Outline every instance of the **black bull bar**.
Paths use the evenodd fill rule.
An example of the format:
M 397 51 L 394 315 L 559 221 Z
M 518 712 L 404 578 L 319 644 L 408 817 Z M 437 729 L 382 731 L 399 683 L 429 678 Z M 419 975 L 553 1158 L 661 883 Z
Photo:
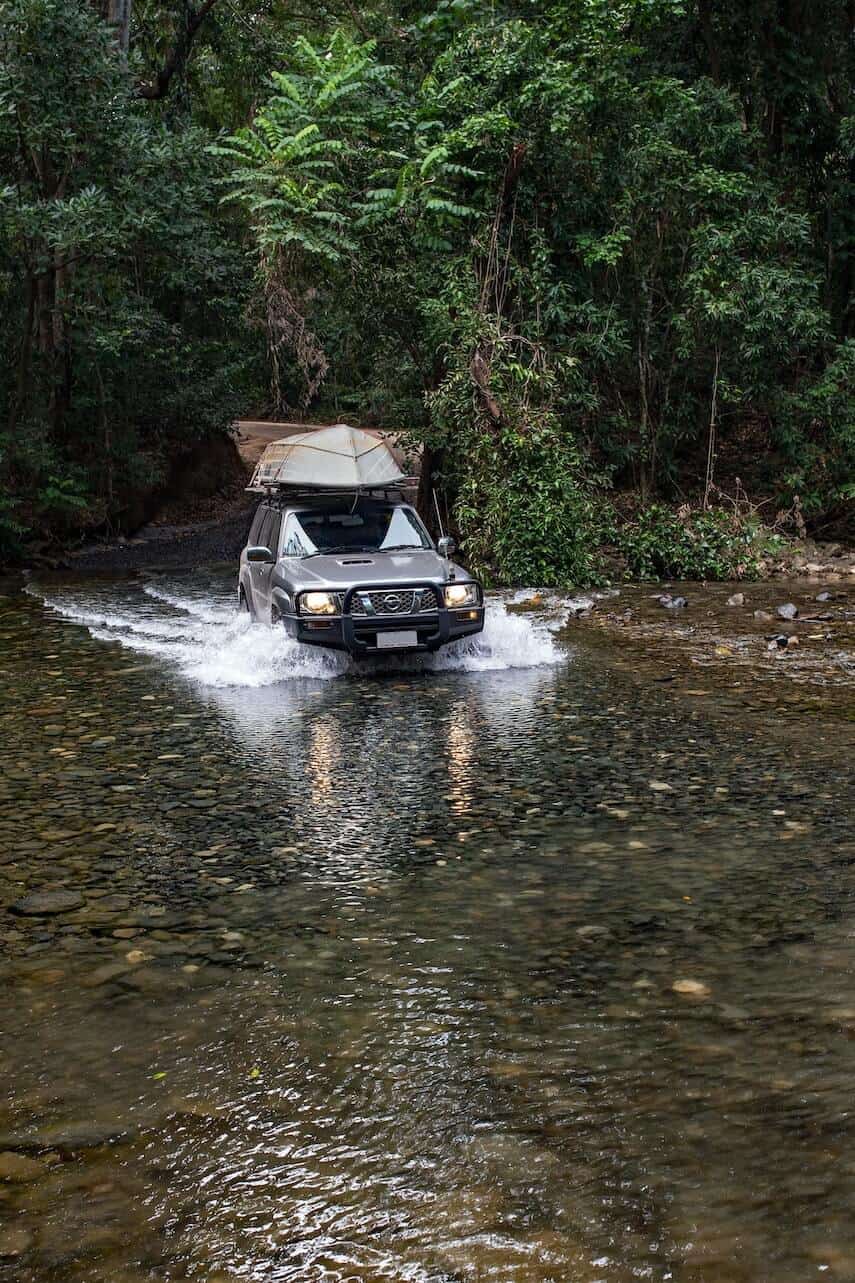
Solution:
M 350 611 L 354 596 L 363 593 L 394 592 L 429 589 L 436 594 L 440 603 L 435 616 L 431 613 L 382 616 L 359 616 L 360 623 L 369 622 L 369 632 L 422 629 L 436 618 L 436 629 L 416 647 L 407 647 L 408 650 L 424 650 L 435 649 L 449 640 L 451 625 L 450 613 L 444 605 L 443 588 L 432 581 L 424 580 L 401 583 L 375 583 L 351 586 L 344 594 L 342 609 L 342 639 L 347 649 L 353 654 L 366 653 L 376 649 L 357 635 L 356 622 Z

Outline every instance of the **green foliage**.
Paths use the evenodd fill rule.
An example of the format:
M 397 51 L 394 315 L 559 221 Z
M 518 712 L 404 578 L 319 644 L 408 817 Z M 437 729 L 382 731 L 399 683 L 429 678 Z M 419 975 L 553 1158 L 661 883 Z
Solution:
M 614 545 L 626 560 L 628 576 L 652 580 L 661 577 L 672 579 L 717 580 L 741 579 L 758 573 L 762 554 L 764 533 L 756 522 L 749 521 L 734 512 L 721 509 L 701 510 L 684 508 L 677 511 L 655 503 L 642 511 L 635 520 L 619 525 L 613 534 Z
M 608 487 L 636 492 L 645 515 L 619 537 L 638 572 L 717 574 L 743 565 L 742 533 L 717 512 L 667 519 L 665 504 L 700 496 L 743 471 L 744 440 L 768 442 L 763 498 L 799 501 L 810 521 L 844 523 L 853 495 L 855 208 L 855 61 L 845 0 L 802 5 L 585 0 L 542 6 L 527 0 L 373 0 L 359 7 L 319 4 L 306 11 L 266 0 L 214 5 L 162 104 L 139 99 L 137 81 L 151 85 L 181 38 L 179 15 L 165 0 L 134 0 L 129 60 L 120 57 L 93 0 L 0 0 L 0 308 L 1 469 L 8 496 L 3 520 L 56 529 L 116 515 L 194 438 L 223 430 L 236 410 L 260 408 L 271 369 L 272 404 L 406 430 L 435 463 L 468 556 L 496 580 L 568 583 L 596 575 Z M 56 495 L 48 478 L 70 478 L 85 509 Z
M 118 519 L 137 493 L 150 490 L 172 456 L 208 433 L 224 431 L 246 395 L 256 343 L 248 341 L 242 313 L 248 299 L 244 254 L 233 229 L 218 211 L 220 167 L 207 153 L 208 136 L 187 121 L 181 129 L 170 128 L 137 98 L 135 84 L 94 7 L 79 0 L 0 0 L 0 169 L 7 179 L 0 191 L 0 329 L 9 357 L 0 369 L 0 398 L 4 407 L 0 474 L 18 525 L 62 537 L 106 518 Z
M 265 257 L 296 250 L 333 265 L 355 247 L 349 230 L 361 211 L 353 197 L 378 155 L 371 141 L 388 130 L 389 69 L 374 61 L 374 42 L 358 44 L 337 30 L 326 48 L 318 51 L 304 38 L 297 39 L 291 52 L 292 71 L 272 73 L 273 94 L 255 116 L 252 124 L 211 149 L 235 164 L 227 179 L 229 201 L 240 203 L 252 219 L 260 249 Z
M 778 418 L 778 440 L 789 466 L 784 480 L 790 494 L 799 496 L 802 508 L 808 515 L 841 513 L 855 503 L 855 339 L 841 343 L 818 378 L 807 380 L 783 401 Z
M 595 493 L 582 453 L 567 431 L 562 431 L 551 408 L 560 374 L 542 363 L 542 355 L 507 337 L 496 339 L 491 355 L 494 385 L 503 402 L 503 422 L 488 426 L 473 399 L 468 367 L 458 365 L 429 399 L 431 424 L 427 437 L 433 447 L 443 450 L 443 480 L 463 549 L 470 565 L 489 583 L 567 587 L 596 580 L 601 572 L 597 549 L 602 532 L 604 505 Z
M 22 536 L 26 533 L 27 527 L 17 519 L 15 513 L 18 506 L 17 501 L 0 493 L 0 558 L 12 560 L 20 551 L 22 544 Z
M 456 497 L 453 514 L 461 535 L 462 547 L 471 567 L 489 584 L 569 587 L 596 582 L 603 576 L 598 549 L 604 507 L 585 482 L 577 449 L 558 435 L 536 431 L 529 435 L 479 435 L 463 458 L 455 458 Z

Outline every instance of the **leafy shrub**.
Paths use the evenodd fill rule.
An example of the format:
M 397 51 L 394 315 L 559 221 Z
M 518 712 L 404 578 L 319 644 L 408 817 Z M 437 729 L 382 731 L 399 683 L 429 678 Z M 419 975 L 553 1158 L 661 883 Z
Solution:
M 10 559 L 19 552 L 21 544 L 21 538 L 26 532 L 26 526 L 16 518 L 15 511 L 18 505 L 14 499 L 0 495 L 0 559 Z
M 482 436 L 458 467 L 465 470 L 453 510 L 468 561 L 490 583 L 566 587 L 595 581 L 602 575 L 597 549 L 602 528 L 602 505 L 582 477 L 579 456 L 572 443 L 542 433 L 528 436 L 506 433 Z
M 722 509 L 698 510 L 684 508 L 677 511 L 658 505 L 652 505 L 640 513 L 636 519 L 618 528 L 614 535 L 615 545 L 626 559 L 628 575 L 641 578 L 659 578 L 724 580 L 749 576 L 759 571 L 763 536 L 763 528 L 734 512 Z
M 40 519 L 48 529 L 66 532 L 83 523 L 89 512 L 89 497 L 84 480 L 79 470 L 75 470 L 74 474 L 70 476 L 50 475 L 39 491 L 37 497 L 37 509 Z
M 598 549 L 606 525 L 592 465 L 567 427 L 560 422 L 552 407 L 564 372 L 558 364 L 547 362 L 539 345 L 502 330 L 497 321 L 491 333 L 483 317 L 465 311 L 465 294 L 460 294 L 460 312 L 467 327 L 453 348 L 453 366 L 438 390 L 426 398 L 430 415 L 429 444 L 442 450 L 454 522 L 470 567 L 488 583 L 563 587 L 594 582 L 601 575 Z M 488 333 L 491 400 L 501 410 L 491 415 L 482 403 L 472 371 Z
M 801 507 L 811 517 L 850 508 L 855 496 L 855 339 L 840 344 L 822 373 L 795 393 L 783 397 L 777 424 L 777 438 L 785 453 L 789 466 L 784 482 L 789 498 L 798 494 Z

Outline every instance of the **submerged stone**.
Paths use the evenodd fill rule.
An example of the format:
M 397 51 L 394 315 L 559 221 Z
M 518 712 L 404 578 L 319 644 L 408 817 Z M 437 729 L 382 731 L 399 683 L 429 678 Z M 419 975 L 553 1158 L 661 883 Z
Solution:
M 22 1226 L 9 1226 L 0 1228 L 0 1259 L 13 1259 L 23 1255 L 32 1245 L 32 1234 Z
M 81 907 L 84 902 L 78 892 L 67 890 L 49 890 L 31 894 L 13 903 L 10 907 L 10 912 L 20 916 L 48 916 L 72 911 Z
M 13 1151 L 0 1152 L 0 1182 L 15 1184 L 24 1184 L 37 1180 L 45 1173 L 46 1169 L 43 1163 Z

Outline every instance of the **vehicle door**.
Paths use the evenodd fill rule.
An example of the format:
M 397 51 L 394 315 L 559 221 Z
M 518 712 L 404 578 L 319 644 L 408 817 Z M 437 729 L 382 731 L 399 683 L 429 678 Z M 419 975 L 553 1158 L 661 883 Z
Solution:
M 249 590 L 254 610 L 256 614 L 263 611 L 265 599 L 264 594 L 264 576 L 262 572 L 269 568 L 262 563 L 254 562 L 246 562 L 249 581 Z M 261 504 L 257 511 L 251 527 L 247 547 L 267 547 L 266 536 L 270 528 L 270 510 L 267 505 Z
M 267 511 L 259 533 L 259 545 L 269 547 L 274 561 L 266 563 L 253 563 L 253 589 L 256 608 L 265 612 L 269 610 L 271 599 L 273 570 L 277 559 L 282 516 L 281 512 L 272 508 Z

